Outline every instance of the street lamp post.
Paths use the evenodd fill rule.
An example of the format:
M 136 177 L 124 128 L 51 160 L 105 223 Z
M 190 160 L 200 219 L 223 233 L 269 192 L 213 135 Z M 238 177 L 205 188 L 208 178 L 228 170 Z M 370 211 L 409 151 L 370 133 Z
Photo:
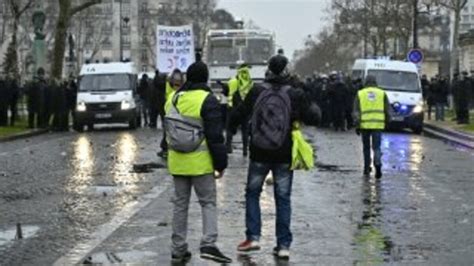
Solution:
M 122 0 L 120 0 L 119 5 L 119 42 L 120 62 L 123 62 L 123 42 L 122 37 L 123 39 L 122 20 Z
M 119 5 L 120 10 L 119 11 L 119 35 L 121 36 L 119 36 L 120 62 L 122 62 L 124 61 L 123 48 L 123 30 L 124 22 L 126 26 L 130 20 L 130 18 L 128 17 L 123 17 L 122 9 L 123 5 L 122 6 L 123 0 L 120 0 Z
M 413 8 L 414 12 L 413 23 L 413 48 L 419 48 L 418 45 L 418 13 L 419 15 L 418 6 L 418 0 L 413 0 Z

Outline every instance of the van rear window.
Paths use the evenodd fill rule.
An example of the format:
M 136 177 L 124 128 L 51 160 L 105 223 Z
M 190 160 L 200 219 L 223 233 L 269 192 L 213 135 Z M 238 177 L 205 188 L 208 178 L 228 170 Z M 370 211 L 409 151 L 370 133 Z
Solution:
M 377 82 L 378 86 L 386 90 L 391 91 L 414 92 L 420 92 L 420 86 L 419 79 L 417 74 L 412 72 L 397 71 L 387 70 L 369 70 L 367 75 L 372 75 L 376 77 Z

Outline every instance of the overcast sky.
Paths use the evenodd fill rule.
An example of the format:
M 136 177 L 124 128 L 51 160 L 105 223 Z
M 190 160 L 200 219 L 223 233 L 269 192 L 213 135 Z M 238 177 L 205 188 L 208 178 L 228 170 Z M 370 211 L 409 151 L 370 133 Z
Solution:
M 276 34 L 277 44 L 285 49 L 285 54 L 291 59 L 295 50 L 303 48 L 303 40 L 310 34 L 316 34 L 327 24 L 325 12 L 328 6 L 329 0 L 218 0 L 218 8 L 222 8 L 226 9 L 236 17 L 243 18 L 245 22 L 251 19 L 262 28 L 272 31 Z

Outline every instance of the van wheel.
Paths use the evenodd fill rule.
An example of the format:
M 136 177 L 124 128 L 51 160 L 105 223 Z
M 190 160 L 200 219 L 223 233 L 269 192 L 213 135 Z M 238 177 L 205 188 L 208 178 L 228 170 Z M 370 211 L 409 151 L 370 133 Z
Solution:
M 73 125 L 73 129 L 78 132 L 83 132 L 84 130 L 84 126 L 81 124 L 75 123 L 74 121 Z
M 135 130 L 137 127 L 137 119 L 133 118 L 133 119 L 129 121 L 129 128 L 133 130 Z
M 412 129 L 414 133 L 420 135 L 423 131 L 423 126 L 417 126 L 419 127 L 415 127 Z

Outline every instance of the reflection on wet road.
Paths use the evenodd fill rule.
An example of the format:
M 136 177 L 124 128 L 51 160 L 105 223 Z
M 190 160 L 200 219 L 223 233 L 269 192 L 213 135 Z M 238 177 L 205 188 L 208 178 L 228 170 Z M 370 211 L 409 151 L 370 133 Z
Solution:
M 137 154 L 137 145 L 136 141 L 135 136 L 129 133 L 121 133 L 115 145 L 116 151 L 115 153 L 117 156 L 114 161 L 112 171 L 114 175 L 113 181 L 116 184 L 128 186 L 129 192 L 133 192 L 137 189 L 138 175 L 132 172 L 133 167 Z
M 84 190 L 92 179 L 93 179 L 92 175 L 94 168 L 94 163 L 95 159 L 92 144 L 87 136 L 80 136 L 73 145 L 74 150 L 73 157 L 71 163 L 73 170 L 70 181 L 67 185 L 66 190 L 70 192 L 76 191 L 78 194 L 80 189 Z
M 148 154 L 157 152 L 152 149 L 157 146 L 156 131 L 146 130 L 131 132 L 116 130 L 100 130 L 83 134 L 69 133 L 62 135 L 46 135 L 35 138 L 8 143 L 0 147 L 0 172 L 4 172 L 5 176 L 0 176 L 1 185 L 0 210 L 0 237 L 2 230 L 9 230 L 20 221 L 28 229 L 30 225 L 39 228 L 38 232 L 25 243 L 13 242 L 7 245 L 0 244 L 0 265 L 16 265 L 20 262 L 25 265 L 50 265 L 59 256 L 74 246 L 76 242 L 86 239 L 95 227 L 108 221 L 129 202 L 135 201 L 148 192 L 166 176 L 157 176 L 152 173 L 137 174 L 133 172 L 133 165 L 141 160 L 144 156 L 148 156 L 147 161 L 157 160 L 156 156 L 150 158 Z M 140 148 L 147 147 L 148 151 L 139 154 Z M 4 201 L 5 195 L 9 195 L 12 201 Z M 32 145 L 24 145 L 33 141 Z M 45 239 L 51 243 L 45 244 Z
M 294 238 L 290 263 L 275 260 L 271 253 L 275 240 L 275 211 L 272 185 L 265 185 L 261 196 L 262 226 L 261 252 L 244 256 L 235 253 L 236 245 L 244 238 L 244 196 L 248 161 L 238 151 L 230 156 L 230 166 L 224 178 L 217 181 L 220 218 L 219 246 L 235 260 L 234 265 L 418 265 L 474 265 L 474 167 L 474 154 L 427 137 L 402 133 L 388 133 L 383 136 L 383 179 L 362 178 L 362 151 L 360 138 L 352 133 L 335 133 L 331 131 L 307 129 L 310 141 L 317 149 L 317 169 L 310 172 L 297 172 L 294 179 L 292 198 L 293 213 L 292 226 Z M 0 145 L 0 265 L 50 265 L 73 248 L 82 245 L 96 248 L 91 253 L 94 261 L 111 260 L 126 263 L 149 263 L 153 265 L 169 265 L 169 246 L 171 225 L 170 180 L 164 168 L 166 163 L 155 156 L 160 134 L 156 131 L 143 129 L 131 132 L 118 130 L 102 130 L 80 134 L 49 135 Z M 197 257 L 201 230 L 200 209 L 194 197 L 190 209 L 190 223 L 189 238 L 193 259 L 189 265 L 208 265 Z M 104 234 L 102 243 L 91 242 L 93 235 L 101 226 L 106 225 L 123 211 L 136 214 L 109 236 Z M 166 194 L 139 210 L 134 204 L 157 187 Z M 18 222 L 24 225 L 27 239 L 20 241 L 11 240 L 12 230 Z

